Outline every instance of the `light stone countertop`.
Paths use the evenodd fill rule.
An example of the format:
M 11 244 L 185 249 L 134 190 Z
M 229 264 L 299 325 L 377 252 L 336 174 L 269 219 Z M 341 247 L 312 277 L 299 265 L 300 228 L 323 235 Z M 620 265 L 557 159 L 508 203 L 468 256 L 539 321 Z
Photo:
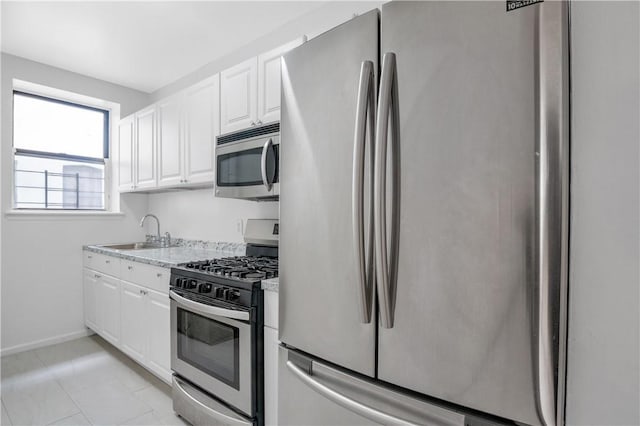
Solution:
M 154 248 L 134 250 L 119 250 L 111 249 L 97 245 L 92 245 L 84 246 L 82 249 L 119 258 L 148 264 L 168 268 L 189 262 L 234 256 L 240 256 L 245 254 L 246 248 L 245 244 L 241 243 L 215 243 L 195 244 L 183 243 L 185 244 L 177 247 L 159 248 Z
M 267 279 L 261 281 L 261 286 L 262 290 L 278 292 L 279 290 L 279 278 L 277 277 L 275 278 Z

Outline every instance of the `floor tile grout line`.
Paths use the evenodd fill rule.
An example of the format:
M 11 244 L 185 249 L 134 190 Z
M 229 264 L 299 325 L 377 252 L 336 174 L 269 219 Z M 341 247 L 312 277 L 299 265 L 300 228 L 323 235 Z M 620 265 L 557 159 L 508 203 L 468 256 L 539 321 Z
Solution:
M 8 417 L 11 424 L 12 425 L 15 423 L 9 414 L 9 413 L 7 409 L 5 403 L 4 405 L 4 401 L 1 397 L 0 400 L 1 405 L 2 403 L 2 408 L 3 408 L 6 415 Z

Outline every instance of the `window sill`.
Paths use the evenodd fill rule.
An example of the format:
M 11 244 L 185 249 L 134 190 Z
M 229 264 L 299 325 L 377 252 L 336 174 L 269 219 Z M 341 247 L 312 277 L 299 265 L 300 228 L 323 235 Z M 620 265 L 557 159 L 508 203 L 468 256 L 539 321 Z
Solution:
M 4 214 L 6 218 L 10 220 L 15 219 L 62 219 L 75 220 L 87 218 L 88 219 L 121 219 L 125 217 L 125 214 L 121 212 L 101 211 L 81 211 L 67 210 L 63 211 L 33 210 L 7 210 Z

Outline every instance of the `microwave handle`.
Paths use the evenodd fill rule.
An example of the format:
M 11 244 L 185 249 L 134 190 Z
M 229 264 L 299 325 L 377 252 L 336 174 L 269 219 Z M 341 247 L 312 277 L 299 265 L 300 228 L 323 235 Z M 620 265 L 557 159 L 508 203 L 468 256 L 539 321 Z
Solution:
M 263 147 L 261 161 L 261 170 L 262 180 L 265 187 L 270 191 L 272 187 L 272 182 L 270 182 L 267 176 L 267 158 L 268 152 L 273 146 L 273 139 L 269 138 L 265 143 Z
M 227 309 L 219 307 L 206 305 L 192 301 L 179 295 L 173 291 L 170 291 L 170 298 L 197 313 L 210 316 L 216 316 L 233 319 L 248 321 L 250 316 L 249 312 Z

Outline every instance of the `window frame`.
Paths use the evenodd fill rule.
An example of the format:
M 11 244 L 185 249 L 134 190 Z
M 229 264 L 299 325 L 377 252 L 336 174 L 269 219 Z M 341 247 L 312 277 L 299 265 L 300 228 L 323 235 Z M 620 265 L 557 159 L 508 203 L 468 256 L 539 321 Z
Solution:
M 12 130 L 15 117 L 14 99 L 16 94 L 22 96 L 33 98 L 48 102 L 99 112 L 103 114 L 103 157 L 89 157 L 55 152 L 24 149 L 15 147 L 14 131 L 12 131 L 12 152 L 11 211 L 16 213 L 69 214 L 111 214 L 111 176 L 110 157 L 112 114 L 111 108 L 93 106 L 77 101 L 61 99 L 52 95 L 35 93 L 19 89 L 14 87 L 12 91 Z M 16 167 L 15 155 L 49 159 L 103 165 L 104 177 L 103 209 L 95 209 L 57 208 L 25 207 L 16 207 L 16 183 L 15 179 Z

